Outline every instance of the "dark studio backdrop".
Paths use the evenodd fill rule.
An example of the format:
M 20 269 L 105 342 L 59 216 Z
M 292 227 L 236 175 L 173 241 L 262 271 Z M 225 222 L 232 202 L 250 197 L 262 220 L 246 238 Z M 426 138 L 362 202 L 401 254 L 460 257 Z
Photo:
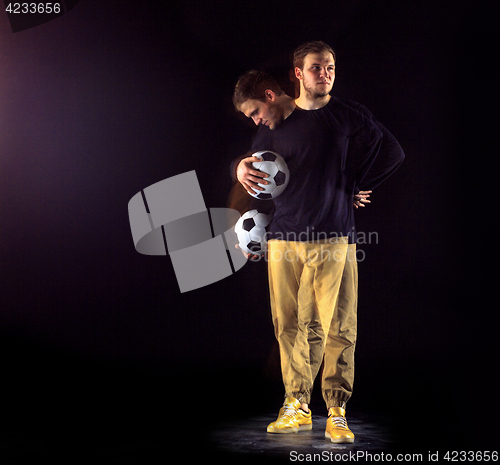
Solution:
M 373 193 L 371 205 L 356 213 L 358 230 L 377 233 L 371 244 L 361 244 L 359 318 L 355 393 L 349 405 L 352 411 L 372 413 L 392 429 L 400 446 L 409 452 L 441 448 L 486 449 L 493 447 L 481 421 L 493 410 L 493 307 L 487 303 L 487 282 L 478 287 L 485 252 L 480 185 L 486 153 L 477 136 L 489 131 L 480 122 L 488 102 L 489 50 L 494 47 L 489 8 L 477 2 L 392 0 L 307 2 L 235 1 L 104 2 L 81 0 L 69 13 L 39 26 L 13 34 L 6 14 L 0 11 L 0 265 L 1 433 L 4 440 L 3 463 L 45 452 L 80 450 L 83 458 L 95 456 L 135 444 L 154 444 L 167 455 L 186 436 L 208 442 L 210 408 L 217 406 L 221 418 L 230 420 L 276 410 L 283 400 L 278 359 L 269 310 L 265 263 L 250 264 L 224 281 L 181 295 L 169 258 L 144 256 L 134 250 L 126 206 L 133 195 L 155 182 L 195 169 L 208 207 L 225 207 L 231 184 L 228 167 L 232 158 L 246 152 L 255 129 L 234 112 L 230 99 L 236 78 L 249 68 L 265 69 L 286 82 L 292 50 L 306 40 L 324 40 L 337 51 L 337 74 L 333 94 L 365 104 L 401 143 L 407 158 L 399 170 Z M 192 429 L 199 414 L 205 418 L 202 430 L 171 432 L 172 424 Z M 313 406 L 323 409 L 319 387 L 314 391 Z M 481 427 L 469 428 L 471 414 Z

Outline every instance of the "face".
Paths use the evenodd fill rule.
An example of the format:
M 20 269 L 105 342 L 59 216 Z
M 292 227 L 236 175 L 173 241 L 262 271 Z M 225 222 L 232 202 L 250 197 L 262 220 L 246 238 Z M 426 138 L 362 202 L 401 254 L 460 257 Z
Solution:
M 332 54 L 328 52 L 309 54 L 305 57 L 303 69 L 297 68 L 295 70 L 297 78 L 302 82 L 304 90 L 313 100 L 327 96 L 331 92 L 335 78 L 335 62 Z
M 252 119 L 257 126 L 263 124 L 267 126 L 272 130 L 276 128 L 284 119 L 283 108 L 276 101 L 276 96 L 272 91 L 268 90 L 266 93 L 265 101 L 250 99 L 244 102 L 240 107 L 240 111 L 247 117 Z

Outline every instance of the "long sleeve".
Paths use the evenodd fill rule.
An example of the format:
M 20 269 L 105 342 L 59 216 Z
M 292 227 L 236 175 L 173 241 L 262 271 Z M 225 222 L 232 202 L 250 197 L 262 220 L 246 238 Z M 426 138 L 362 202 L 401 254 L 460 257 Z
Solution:
M 361 185 L 378 157 L 383 139 L 383 134 L 375 124 L 366 118 L 363 118 L 364 123 L 348 140 L 345 171 L 347 178 L 353 180 L 355 185 Z
M 374 121 L 382 132 L 383 136 L 382 142 L 377 156 L 364 177 L 359 184 L 361 190 L 372 190 L 378 186 L 397 170 L 405 158 L 405 155 L 400 145 L 393 135 L 383 126 L 379 123 Z
M 230 167 L 230 173 L 233 180 L 233 181 L 237 181 L 237 175 L 236 171 L 239 163 L 243 159 L 250 156 L 252 152 L 248 152 L 247 154 L 241 155 L 236 158 L 231 162 Z
M 389 130 L 382 125 L 366 107 L 358 103 L 350 101 L 345 101 L 348 105 L 355 109 L 369 119 L 379 128 L 382 133 L 382 141 L 376 158 L 363 178 L 359 182 L 358 187 L 362 190 L 373 190 L 395 172 L 404 160 L 405 156 L 402 148 L 396 139 Z

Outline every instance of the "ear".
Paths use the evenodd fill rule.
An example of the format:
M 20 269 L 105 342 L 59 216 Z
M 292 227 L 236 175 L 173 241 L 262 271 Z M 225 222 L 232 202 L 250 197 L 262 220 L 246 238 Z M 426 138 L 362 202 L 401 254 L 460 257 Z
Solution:
M 302 70 L 298 67 L 296 67 L 295 70 L 295 77 L 300 80 L 304 79 L 303 78 L 303 75 Z
M 276 95 L 272 90 L 268 89 L 265 90 L 265 95 L 266 99 L 272 101 L 270 102 L 274 102 L 276 99 Z

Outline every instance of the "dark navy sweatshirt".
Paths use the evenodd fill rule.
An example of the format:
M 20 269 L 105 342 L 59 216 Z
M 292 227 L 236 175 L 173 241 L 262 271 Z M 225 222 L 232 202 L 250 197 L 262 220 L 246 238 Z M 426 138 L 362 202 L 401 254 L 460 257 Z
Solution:
M 273 220 L 268 227 L 268 239 L 308 241 L 344 236 L 348 236 L 351 243 L 356 241 L 353 196 L 361 190 L 371 190 L 375 188 L 396 170 L 404 159 L 403 150 L 392 134 L 378 122 L 367 108 L 360 104 L 332 96 L 328 104 L 318 110 L 304 110 L 297 107 L 276 129 L 271 130 L 266 126 L 260 125 L 251 147 L 251 153 L 267 149 L 280 154 L 285 160 L 290 171 L 289 184 L 281 195 L 274 199 L 275 209 Z M 242 157 L 232 163 L 233 178 L 236 165 Z

